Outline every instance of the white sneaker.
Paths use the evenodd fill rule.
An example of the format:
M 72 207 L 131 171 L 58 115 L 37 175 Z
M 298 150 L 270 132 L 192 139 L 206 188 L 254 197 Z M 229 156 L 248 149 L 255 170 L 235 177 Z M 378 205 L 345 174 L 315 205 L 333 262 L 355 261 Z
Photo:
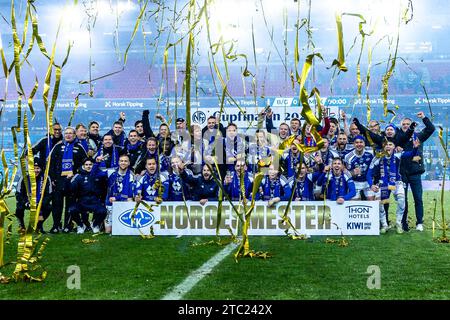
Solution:
M 84 232 L 86 228 L 84 225 L 82 226 L 78 226 L 77 229 L 77 234 L 84 234 Z
M 380 234 L 386 234 L 387 232 L 387 227 L 382 227 L 380 230 Z
M 403 233 L 403 229 L 402 225 L 397 223 L 396 226 L 396 230 L 397 234 L 401 234 Z
M 423 229 L 423 224 L 419 224 L 416 226 L 416 230 L 422 232 L 423 232 L 424 228 Z
M 92 227 L 92 231 L 95 235 L 96 234 L 100 232 L 100 228 L 96 226 L 94 226 Z

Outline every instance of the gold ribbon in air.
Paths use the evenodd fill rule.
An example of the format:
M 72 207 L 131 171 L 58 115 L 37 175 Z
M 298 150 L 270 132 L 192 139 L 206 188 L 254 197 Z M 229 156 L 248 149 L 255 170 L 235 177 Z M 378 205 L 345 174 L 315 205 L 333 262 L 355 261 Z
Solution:
M 340 70 L 346 72 L 348 69 L 345 65 L 344 42 L 343 37 L 342 18 L 342 14 L 340 14 L 336 12 L 335 14 L 336 24 L 337 33 L 338 45 L 338 57 L 332 62 L 332 66 L 336 65 L 339 69 Z

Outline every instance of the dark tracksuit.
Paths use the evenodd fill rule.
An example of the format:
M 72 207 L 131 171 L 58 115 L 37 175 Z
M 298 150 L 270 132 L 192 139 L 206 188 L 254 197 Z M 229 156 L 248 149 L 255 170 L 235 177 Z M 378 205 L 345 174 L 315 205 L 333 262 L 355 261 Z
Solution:
M 72 202 L 72 198 L 70 192 L 70 180 L 66 176 L 62 176 L 62 163 L 65 145 L 62 143 L 58 143 L 52 150 L 51 160 L 49 173 L 51 177 L 52 183 L 54 183 L 54 191 L 52 194 L 52 202 L 53 228 L 62 226 L 61 225 L 62 212 L 64 207 L 64 199 L 66 199 L 65 213 L 64 218 L 64 227 L 68 227 L 70 222 L 70 215 L 68 210 Z M 87 157 L 86 153 L 83 148 L 79 143 L 75 143 L 73 150 L 73 166 L 72 170 L 74 175 L 81 166 L 83 159 Z
M 123 148 L 125 143 L 127 140 L 126 135 L 125 137 L 125 133 L 123 130 L 121 134 L 117 136 L 111 128 L 105 135 L 111 135 L 113 138 L 113 143 L 118 147 Z
M 354 122 L 357 127 L 360 131 L 361 135 L 367 138 L 367 134 L 369 135 L 375 145 L 377 150 L 383 150 L 383 144 L 386 138 L 385 132 L 381 132 L 381 134 L 376 134 L 372 132 L 365 127 L 358 121 Z M 396 132 L 393 138 L 395 141 L 395 145 L 403 148 L 408 141 L 412 136 L 414 132 L 414 127 L 409 127 L 405 133 L 400 129 L 396 129 Z
M 125 143 L 124 147 L 120 152 L 120 154 L 126 154 L 129 156 L 130 162 L 130 168 L 134 171 L 132 172 L 140 173 L 135 171 L 135 170 L 137 164 L 137 160 L 142 156 L 140 155 L 145 154 L 146 151 L 145 144 L 140 141 L 138 141 L 136 145 L 131 145 L 128 139 Z
M 173 173 L 164 172 L 161 175 L 162 182 L 164 187 L 163 200 L 166 201 L 178 201 L 189 200 L 190 198 L 189 186 L 186 182 L 182 180 L 180 176 Z
M 159 164 L 159 156 L 158 151 L 154 152 L 155 153 L 150 153 L 150 151 L 146 149 L 144 149 L 137 159 L 134 168 L 134 170 L 136 174 L 140 174 L 142 171 L 146 170 L 145 166 L 146 164 L 146 160 L 151 157 L 153 157 L 156 159 L 156 163 Z
M 88 133 L 87 135 L 88 139 L 92 140 L 97 148 L 98 149 L 102 143 L 102 138 L 99 134 L 95 135 Z
M 202 199 L 206 199 L 214 201 L 218 200 L 218 196 L 219 188 L 214 179 L 210 178 L 209 180 L 205 180 L 203 176 L 195 177 L 183 171 L 180 175 L 183 181 L 187 182 L 192 188 L 191 195 L 193 200 L 197 200 L 198 201 Z
M 405 208 L 402 220 L 403 229 L 408 230 L 408 225 L 407 221 L 408 213 L 408 203 L 407 199 L 409 185 L 413 194 L 416 217 L 416 224 L 422 224 L 424 212 L 422 196 L 423 194 L 421 176 L 425 171 L 423 159 L 423 143 L 432 135 L 435 130 L 435 128 L 428 117 L 423 118 L 423 120 L 425 127 L 421 132 L 415 134 L 421 143 L 418 149 L 418 156 L 420 156 L 419 162 L 413 161 L 413 158 L 406 158 L 401 160 L 400 167 L 400 172 L 402 180 L 405 184 Z M 404 151 L 413 151 L 413 143 L 412 138 L 404 145 Z
M 24 218 L 24 214 L 26 209 L 30 209 L 30 202 L 28 196 L 27 191 L 23 177 L 21 177 L 18 183 L 19 188 L 16 191 L 16 211 L 15 215 L 19 221 L 20 227 L 25 228 Z M 40 212 L 40 216 L 43 216 L 43 221 L 38 221 L 38 229 L 42 230 L 42 224 L 47 218 L 50 214 L 51 210 L 51 199 L 52 187 L 51 182 L 48 177 L 47 180 L 44 195 Z M 44 174 L 42 173 L 36 177 L 36 185 L 40 184 L 42 187 Z M 40 199 L 40 194 L 36 194 L 36 205 L 37 207 Z M 27 177 L 27 182 L 30 190 L 29 178 Z
M 100 180 L 106 180 L 106 177 L 101 177 L 95 174 L 93 171 L 89 172 L 81 169 L 79 174 L 75 175 L 72 179 L 71 184 L 71 190 L 74 200 L 74 202 L 69 210 L 72 220 L 76 222 L 81 227 L 87 220 L 88 212 L 93 212 L 93 226 L 98 228 L 106 217 L 107 211 L 103 201 L 101 199 L 102 192 L 98 186 L 104 182 Z M 80 213 L 83 218 L 84 219 L 80 219 Z M 86 217 L 82 216 L 86 215 Z
M 58 138 L 56 138 L 52 136 L 51 138 L 50 136 L 50 143 L 48 143 L 48 138 L 46 137 L 42 138 L 39 142 L 35 144 L 32 148 L 33 155 L 38 155 L 39 161 L 41 164 L 45 164 L 47 159 L 48 155 L 52 149 L 58 142 L 62 141 L 62 137 Z

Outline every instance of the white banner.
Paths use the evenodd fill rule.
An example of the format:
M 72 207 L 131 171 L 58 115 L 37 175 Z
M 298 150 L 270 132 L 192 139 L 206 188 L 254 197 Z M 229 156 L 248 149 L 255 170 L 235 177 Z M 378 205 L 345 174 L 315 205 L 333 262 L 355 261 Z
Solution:
M 254 107 L 249 107 L 240 109 L 236 107 L 227 107 L 221 117 L 221 122 L 225 127 L 230 123 L 234 123 L 242 130 L 248 127 L 251 129 L 257 129 L 258 113 L 266 107 L 258 107 L 260 108 Z M 301 112 L 301 107 L 297 106 L 290 107 L 272 106 L 273 115 L 272 117 L 274 126 L 277 130 L 280 124 L 284 122 L 289 124 L 291 120 L 295 118 L 302 119 Z M 197 123 L 203 127 L 207 122 L 207 118 L 210 116 L 215 116 L 220 112 L 220 108 L 216 107 L 209 108 L 203 108 L 193 109 L 191 116 L 193 123 Z M 328 106 L 327 109 L 328 114 L 332 117 L 339 118 L 339 107 L 335 106 Z M 244 115 L 241 110 L 246 110 Z M 315 107 L 311 108 L 315 111 Z M 265 123 L 263 125 L 265 129 Z
M 150 213 L 143 205 L 139 206 L 134 218 L 134 224 L 131 216 L 135 202 L 113 202 L 113 212 L 112 235 L 129 235 L 150 234 L 150 226 L 153 226 L 155 235 L 216 235 L 217 215 L 217 202 L 208 202 L 203 206 L 196 202 L 188 201 L 187 206 L 189 211 L 187 215 L 185 203 L 181 202 L 164 202 L 157 207 L 153 207 L 154 211 Z M 333 201 L 312 201 L 310 202 L 292 202 L 288 215 L 292 224 L 300 234 L 313 235 L 379 235 L 379 201 L 348 201 L 341 205 Z M 281 202 L 271 208 L 267 207 L 267 202 L 257 201 L 252 213 L 249 230 L 249 235 L 285 235 L 285 231 L 288 227 L 281 218 L 286 210 L 287 202 Z M 235 234 L 239 234 L 239 230 L 242 226 L 235 212 L 229 203 L 223 201 L 222 219 L 219 227 L 220 235 L 229 235 L 228 228 L 232 229 Z M 237 210 L 243 210 L 239 206 L 235 206 Z M 162 223 L 155 224 L 158 220 Z

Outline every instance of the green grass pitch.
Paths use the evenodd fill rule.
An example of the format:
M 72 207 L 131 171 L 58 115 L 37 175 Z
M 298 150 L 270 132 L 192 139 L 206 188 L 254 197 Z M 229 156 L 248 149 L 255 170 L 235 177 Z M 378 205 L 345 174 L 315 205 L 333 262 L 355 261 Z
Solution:
M 236 263 L 232 254 L 227 257 L 182 298 L 185 299 L 211 300 L 220 299 L 247 299 L 251 300 L 270 299 L 296 300 L 315 299 L 450 299 L 449 272 L 450 246 L 432 240 L 431 222 L 434 206 L 432 199 L 440 196 L 438 191 L 424 193 L 425 215 L 425 232 L 414 231 L 415 218 L 410 217 L 411 232 L 397 235 L 392 229 L 386 235 L 372 236 L 346 237 L 350 245 L 346 247 L 325 243 L 326 237 L 313 237 L 307 240 L 292 240 L 286 237 L 250 237 L 250 245 L 253 250 L 270 252 L 274 257 L 265 260 L 245 258 Z M 41 262 L 42 267 L 49 272 L 43 283 L 12 283 L 0 285 L 0 299 L 160 299 L 189 275 L 223 248 L 215 245 L 195 246 L 191 244 L 209 241 L 212 237 L 158 237 L 148 240 L 134 237 L 99 235 L 96 243 L 84 244 L 81 239 L 92 238 L 91 234 L 60 234 L 48 235 L 50 239 Z M 71 274 L 68 270 L 68 266 L 78 266 L 80 271 L 80 289 L 69 289 L 66 284 Z M 368 273 L 369 266 L 377 266 L 380 271 L 380 289 L 368 289 L 367 282 L 372 273 Z M 11 244 L 5 247 L 5 262 L 15 260 L 18 235 L 14 234 Z M 390 212 L 391 224 L 395 218 L 395 205 L 391 205 Z M 4 274 L 11 274 L 13 266 L 7 266 L 0 271 Z M 440 208 L 438 204 L 437 221 L 441 221 Z M 414 217 L 413 203 L 410 198 L 410 211 Z M 436 230 L 436 237 L 442 235 L 442 230 Z M 52 221 L 46 221 L 46 231 L 50 226 Z M 446 206 L 448 216 L 450 206 Z

